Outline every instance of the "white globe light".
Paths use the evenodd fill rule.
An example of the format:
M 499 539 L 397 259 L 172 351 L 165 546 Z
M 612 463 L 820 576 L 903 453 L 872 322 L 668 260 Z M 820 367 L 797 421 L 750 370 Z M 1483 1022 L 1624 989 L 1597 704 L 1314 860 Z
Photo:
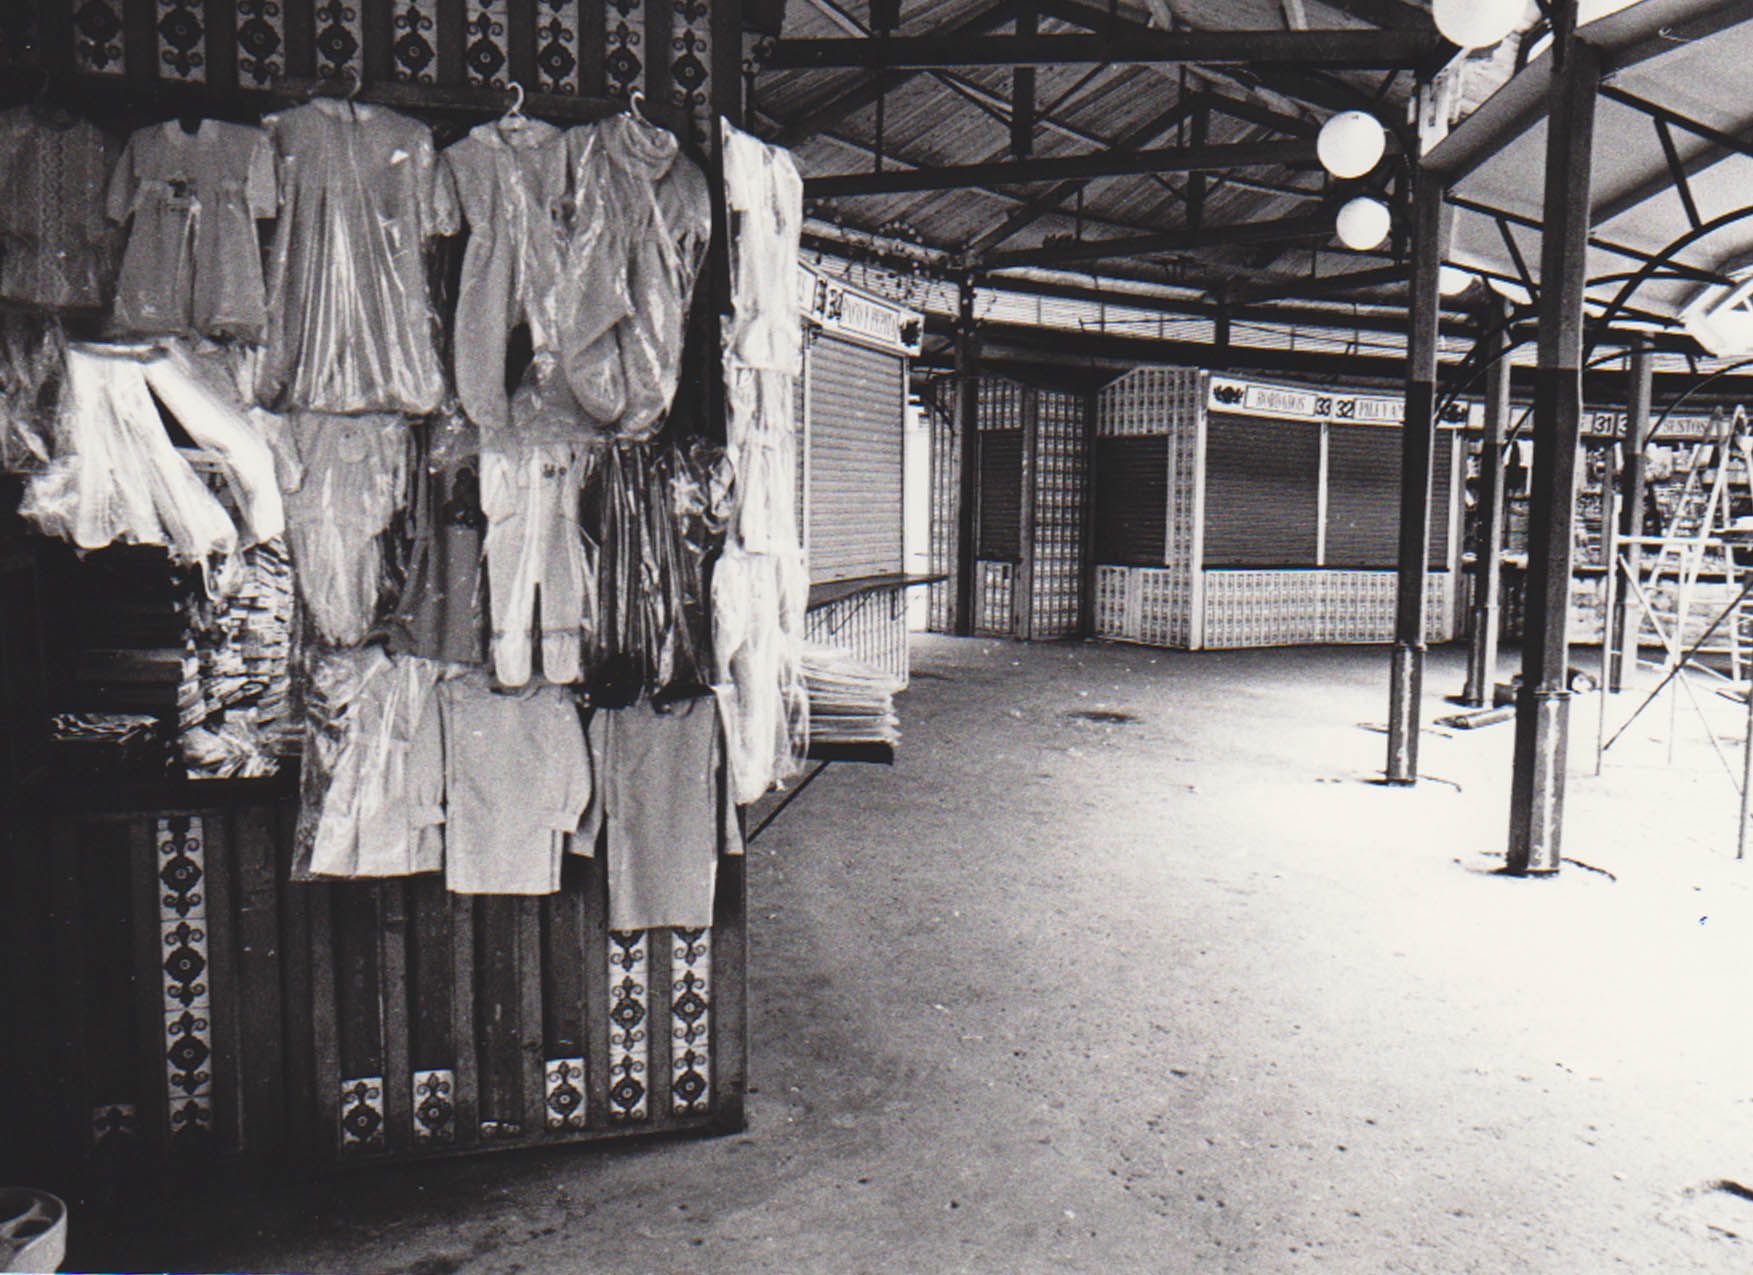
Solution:
M 1323 167 L 1336 178 L 1347 179 L 1360 177 L 1374 169 L 1385 152 L 1385 129 L 1374 116 L 1359 110 L 1348 110 L 1332 116 L 1322 126 L 1317 137 L 1317 155 Z
M 1464 49 L 1483 48 L 1498 44 L 1514 30 L 1525 8 L 1526 0 L 1435 0 L 1433 17 L 1441 34 L 1452 43 Z
M 1474 277 L 1470 272 L 1448 265 L 1442 265 L 1439 270 L 1439 291 L 1441 295 L 1451 297 L 1463 293 L 1472 285 Z
M 1392 222 L 1387 206 L 1372 198 L 1360 196 L 1351 200 L 1340 208 L 1335 222 L 1339 239 L 1349 248 L 1360 251 L 1375 248 L 1387 238 Z

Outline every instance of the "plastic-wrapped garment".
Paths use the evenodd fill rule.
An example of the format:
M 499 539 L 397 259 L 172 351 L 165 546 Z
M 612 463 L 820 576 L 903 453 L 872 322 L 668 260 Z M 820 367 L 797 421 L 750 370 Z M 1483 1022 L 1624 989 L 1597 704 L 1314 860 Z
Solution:
M 178 695 L 179 725 L 184 765 L 191 778 L 273 775 L 278 770 L 279 760 L 295 751 L 299 729 L 292 706 L 291 663 L 293 652 L 293 586 L 291 565 L 282 542 L 274 540 L 243 552 L 240 583 L 231 594 L 215 599 L 197 595 L 186 599 L 189 618 L 182 679 Z
M 597 773 L 597 791 L 574 848 L 587 852 L 594 846 L 596 828 L 607 828 L 608 928 L 630 930 L 664 927 L 699 928 L 712 926 L 718 854 L 743 852 L 740 830 L 724 779 L 720 724 L 713 696 L 707 695 L 656 706 L 648 701 L 623 709 L 599 709 L 593 714 L 587 732 Z
M 725 197 L 729 215 L 733 314 L 725 337 L 727 355 L 745 366 L 802 375 L 802 320 L 795 281 L 802 224 L 802 183 L 789 152 L 768 145 L 721 119 Z
M 458 397 L 469 418 L 484 429 L 503 429 L 510 423 L 506 367 L 508 335 L 519 322 L 528 322 L 532 346 L 538 353 L 556 349 L 560 325 L 556 307 L 563 242 L 569 231 L 570 175 L 567 135 L 543 121 L 525 120 L 515 126 L 504 120 L 482 124 L 443 152 L 442 159 L 455 188 L 457 203 L 470 231 L 457 298 L 453 360 Z
M 321 638 L 336 646 L 352 646 L 362 642 L 372 627 L 385 581 L 381 537 L 404 502 L 408 476 L 408 429 L 401 417 L 391 415 L 337 416 L 314 414 L 292 414 L 288 422 L 296 468 L 282 474 L 288 526 L 287 531 L 299 594 Z
M 675 136 L 628 113 L 576 129 L 570 134 L 575 150 L 575 231 L 567 246 L 560 297 L 564 367 L 576 399 L 596 428 L 624 440 L 644 440 L 656 432 L 675 394 L 692 291 L 710 239 L 711 207 L 707 184 L 697 165 L 679 152 Z
M 480 664 L 487 658 L 482 570 L 484 516 L 481 507 L 478 455 L 447 453 L 442 416 L 421 433 L 425 463 L 415 467 L 409 524 L 411 537 L 405 553 L 406 569 L 385 625 L 389 649 L 454 663 Z
M 442 866 L 444 760 L 438 726 L 437 688 L 448 671 L 440 664 L 412 657 L 390 657 L 375 647 L 317 654 L 310 671 L 309 716 L 299 829 L 293 877 L 389 877 L 436 870 Z
M 732 363 L 725 367 L 728 450 L 736 475 L 734 535 L 748 552 L 800 555 L 800 521 L 797 503 L 797 435 L 794 423 L 796 378 L 789 372 L 746 367 Z
M 67 350 L 65 386 L 51 465 L 30 480 L 19 510 L 45 533 L 93 550 L 119 541 L 166 546 L 177 561 L 203 564 L 216 557 L 229 562 L 239 536 L 229 516 L 170 440 L 148 387 L 142 361 L 163 358 L 155 349 L 74 344 Z
M 54 431 L 59 408 L 66 356 L 66 340 L 57 319 L 13 312 L 0 312 L 0 472 L 27 473 L 42 469 L 50 457 L 48 441 Z
M 593 572 L 589 547 L 579 522 L 581 489 L 593 456 L 582 443 L 513 443 L 503 450 L 490 448 L 482 454 L 481 507 L 488 522 L 485 542 L 492 616 L 492 659 L 498 682 L 511 688 L 526 685 L 532 674 L 532 648 L 540 645 L 542 677 L 556 684 L 580 680 L 585 639 L 594 626 Z
M 569 693 L 557 687 L 537 687 L 513 694 L 494 693 L 483 676 L 473 675 L 444 683 L 441 690 L 444 773 L 446 883 L 451 892 L 536 895 L 558 891 L 565 837 L 577 828 L 592 798 L 592 766 L 575 702 Z
M 196 443 L 217 456 L 238 508 L 242 511 L 249 534 L 248 543 L 262 542 L 281 535 L 286 527 L 274 457 L 257 424 L 228 393 L 229 385 L 211 366 L 197 361 L 174 343 L 140 365 L 150 390 Z
M 260 341 L 266 320 L 265 288 L 255 221 L 275 216 L 277 201 L 272 149 L 263 129 L 205 119 L 192 134 L 173 120 L 141 129 L 132 134 L 110 180 L 107 215 L 116 223 L 132 221 L 117 283 L 113 320 L 117 331 L 142 334 L 197 332 Z
M 712 585 L 715 688 L 724 718 L 731 774 L 737 802 L 745 805 L 799 773 L 808 744 L 808 693 L 802 672 L 801 639 L 808 584 L 799 561 L 787 555 L 747 553 L 732 544 L 720 555 L 714 567 Z
M 711 524 L 704 495 L 710 481 L 701 464 L 682 455 L 674 446 L 624 445 L 607 448 L 586 493 L 586 521 L 600 537 L 597 565 L 598 610 L 593 658 L 593 703 L 618 707 L 634 701 L 643 691 L 703 684 L 707 670 L 703 563 L 719 528 Z
M 281 209 L 270 262 L 267 345 L 257 392 L 264 405 L 282 410 L 337 412 L 397 411 L 420 416 L 437 410 L 445 389 L 436 346 L 437 323 L 427 283 L 425 254 L 428 238 L 457 230 L 455 201 L 448 182 L 441 181 L 428 126 L 379 107 L 322 99 L 264 119 L 275 144 Z
M 115 151 L 112 142 L 90 124 L 50 107 L 24 106 L 0 113 L 0 297 L 46 307 L 71 309 L 96 308 L 104 305 L 114 268 L 115 237 L 104 216 L 105 186 Z

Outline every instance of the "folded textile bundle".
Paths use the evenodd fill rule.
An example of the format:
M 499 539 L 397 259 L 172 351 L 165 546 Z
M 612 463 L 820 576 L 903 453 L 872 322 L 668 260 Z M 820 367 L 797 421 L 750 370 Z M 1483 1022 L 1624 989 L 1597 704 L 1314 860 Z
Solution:
M 803 649 L 803 671 L 808 690 L 810 738 L 812 744 L 899 744 L 899 721 L 893 705 L 893 696 L 899 688 L 891 676 L 857 660 L 845 650 L 807 641 Z

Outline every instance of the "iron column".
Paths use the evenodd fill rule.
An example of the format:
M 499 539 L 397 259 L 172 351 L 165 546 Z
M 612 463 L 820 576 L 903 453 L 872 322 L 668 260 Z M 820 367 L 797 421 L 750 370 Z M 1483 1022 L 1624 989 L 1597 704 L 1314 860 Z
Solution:
M 1518 692 L 1507 867 L 1514 874 L 1551 874 L 1560 869 L 1570 698 L 1567 677 L 1575 481 L 1581 409 L 1581 364 L 1595 108 L 1601 69 L 1599 53 L 1576 36 L 1577 0 L 1554 0 L 1552 6 L 1554 70 L 1549 99 L 1539 306 L 1538 364 L 1535 381 L 1533 486 L 1529 516 L 1529 563 L 1521 688 Z
M 1476 523 L 1478 529 L 1474 574 L 1474 592 L 1467 683 L 1462 697 L 1468 705 L 1483 706 L 1490 701 L 1495 687 L 1500 621 L 1501 563 L 1505 482 L 1504 451 L 1510 413 L 1511 369 L 1507 329 L 1504 334 L 1505 349 L 1490 367 L 1486 383 L 1484 433 L 1481 448 Z M 1508 304 L 1499 300 L 1493 308 L 1492 317 L 1507 318 Z
M 1389 737 L 1385 777 L 1388 784 L 1416 784 L 1426 626 L 1425 588 L 1428 551 L 1434 434 L 1438 329 L 1441 302 L 1439 275 L 1449 215 L 1442 182 L 1434 173 L 1419 172 L 1413 193 L 1412 266 L 1408 359 L 1401 455 L 1401 484 L 1395 636 L 1390 673 Z
M 1641 546 L 1634 540 L 1643 533 L 1643 505 L 1645 497 L 1645 453 L 1651 428 L 1652 368 L 1647 343 L 1639 337 L 1631 347 L 1629 359 L 1629 388 L 1627 421 L 1623 444 L 1625 451 L 1621 481 L 1620 534 L 1625 540 L 1623 552 L 1629 579 L 1637 579 L 1641 558 Z M 1609 673 L 1609 686 L 1613 692 L 1621 691 L 1626 657 L 1629 653 L 1632 669 L 1636 669 L 1637 641 L 1642 622 L 1627 584 L 1616 596 L 1612 625 L 1617 641 Z M 1608 563 L 1609 571 L 1617 568 L 1615 563 Z
M 974 632 L 975 612 L 976 508 L 978 497 L 978 439 L 977 434 L 979 345 L 974 313 L 975 288 L 972 279 L 964 274 L 960 282 L 955 340 L 956 378 L 956 426 L 958 433 L 960 462 L 957 519 L 954 628 L 956 635 L 969 636 Z

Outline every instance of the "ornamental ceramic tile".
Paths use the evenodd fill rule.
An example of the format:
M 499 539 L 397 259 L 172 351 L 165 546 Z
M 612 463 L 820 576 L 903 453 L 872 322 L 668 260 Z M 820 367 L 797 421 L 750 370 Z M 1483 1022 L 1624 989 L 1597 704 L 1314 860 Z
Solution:
M 205 82 L 205 28 L 201 0 L 156 0 L 156 23 L 158 76 L 162 81 Z
M 706 929 L 671 930 L 670 1000 L 671 1086 L 672 1112 L 678 1116 L 708 1113 L 711 1103 L 710 1019 L 711 935 Z
M 535 55 L 539 92 L 573 96 L 579 91 L 579 62 L 580 0 L 537 0 L 536 17 Z
M 236 0 L 236 64 L 240 84 L 246 87 L 264 87 L 283 74 L 284 64 L 285 19 L 282 0 Z
M 342 1081 L 340 1089 L 339 1124 L 338 1134 L 340 1150 L 345 1156 L 383 1150 L 385 1145 L 385 1117 L 383 1080 L 379 1075 Z
M 124 67 L 122 0 L 74 0 L 73 20 L 76 69 L 82 73 L 122 75 Z
M 473 84 L 504 88 L 507 84 L 509 0 L 466 0 L 465 50 L 464 59 L 468 80 Z
M 608 936 L 609 1024 L 609 1116 L 614 1121 L 644 1120 L 648 1115 L 649 1011 L 649 947 L 647 931 L 611 931 Z
M 350 74 L 357 77 L 363 75 L 363 30 L 359 0 L 318 0 L 314 10 L 315 28 L 314 44 L 318 77 L 328 79 L 342 78 Z
M 695 133 L 695 140 L 703 146 L 708 142 L 707 126 L 711 116 L 708 83 L 711 63 L 710 42 L 710 5 L 707 0 L 674 0 L 670 72 L 672 100 L 687 113 Z
M 587 1127 L 587 1113 L 584 1087 L 585 1063 L 582 1057 L 547 1059 L 544 1064 L 544 1087 L 547 1128 L 551 1131 L 581 1130 Z
M 158 818 L 155 828 L 159 918 L 163 1056 L 171 1138 L 174 1142 L 208 1133 L 212 1124 L 212 1036 L 209 953 L 206 923 L 206 878 L 203 821 L 198 817 Z
M 634 90 L 642 88 L 644 82 L 645 0 L 590 0 L 591 3 L 606 3 L 605 44 L 605 80 L 608 94 L 628 99 Z
M 416 1144 L 445 1144 L 453 1142 L 455 1137 L 455 1080 L 453 1071 L 447 1069 L 417 1070 L 412 1073 L 413 1108 L 412 1112 L 413 1130 Z
M 138 1111 L 136 1105 L 129 1103 L 110 1103 L 92 1108 L 89 1130 L 92 1144 L 99 1147 L 118 1141 L 135 1138 L 139 1133 Z
M 392 74 L 395 79 L 423 84 L 433 84 L 436 58 L 433 10 L 435 0 L 395 0 L 392 11 Z

